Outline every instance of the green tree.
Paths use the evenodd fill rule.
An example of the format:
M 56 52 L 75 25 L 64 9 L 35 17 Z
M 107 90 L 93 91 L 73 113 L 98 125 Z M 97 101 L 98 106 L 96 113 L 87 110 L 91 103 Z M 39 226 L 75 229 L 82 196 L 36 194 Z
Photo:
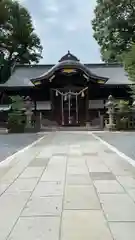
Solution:
M 0 28 L 3 28 L 1 27 L 6 26 L 6 22 L 8 21 L 8 11 L 7 4 L 9 4 L 11 3 L 7 0 L 4 1 L 2 0 L 0 2 Z
M 22 98 L 22 96 L 21 98 L 18 94 L 17 96 L 11 96 L 11 98 L 12 102 L 11 107 L 13 111 L 22 111 L 22 110 L 24 107 L 24 102 Z
M 23 99 L 19 96 L 12 96 L 11 98 L 12 102 L 11 106 L 11 110 L 8 114 L 8 128 L 9 132 L 23 132 L 25 127 L 25 114 L 23 113 L 24 103 Z
M 42 48 L 39 37 L 36 34 L 32 23 L 32 19 L 27 9 L 25 8 L 16 1 L 10 0 L 1 0 L 0 3 L 0 51 L 1 55 L 0 58 L 1 72 L 0 70 L 1 81 L 6 81 L 9 76 L 11 72 L 12 69 L 16 63 L 24 63 L 28 64 L 33 63 L 33 62 L 38 63 L 41 58 Z M 3 12 L 2 16 L 1 12 Z
M 133 43 L 131 48 L 130 49 L 127 53 L 123 54 L 123 60 L 125 68 L 125 69 L 128 73 L 129 77 L 129 79 L 135 83 L 135 43 Z
M 94 20 L 93 18 L 92 24 L 94 32 L 94 36 L 101 48 L 101 51 L 102 59 L 107 62 L 117 62 L 121 60 L 121 54 L 129 50 L 132 44 L 132 42 L 135 42 L 135 0 L 97 0 L 97 5 L 94 11 L 95 15 Z
M 125 69 L 128 74 L 129 80 L 131 80 L 132 84 L 131 83 L 129 93 L 133 100 L 135 101 L 135 43 L 133 43 L 129 51 L 123 54 L 122 55 L 123 64 Z
M 120 100 L 117 105 L 117 107 L 120 113 L 121 112 L 128 112 L 130 109 L 129 101 L 121 100 Z

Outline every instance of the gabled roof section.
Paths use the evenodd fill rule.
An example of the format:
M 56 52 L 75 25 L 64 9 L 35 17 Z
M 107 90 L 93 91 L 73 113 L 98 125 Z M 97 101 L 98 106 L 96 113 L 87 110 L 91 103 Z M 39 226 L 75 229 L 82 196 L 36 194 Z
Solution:
M 8 80 L 8 81 L 2 84 L 0 84 L 0 87 L 5 87 L 9 88 L 14 87 L 34 87 L 33 83 L 29 80 L 32 78 L 40 76 L 42 74 L 43 74 L 51 68 L 52 68 L 53 65 L 17 65 L 14 70 L 11 76 Z
M 56 65 L 51 64 L 49 65 L 20 65 L 16 66 L 14 71 L 12 75 L 6 83 L 0 84 L 0 87 L 6 88 L 17 87 L 34 87 L 34 84 L 29 80 L 32 79 L 38 79 L 36 78 L 47 76 L 47 74 L 51 74 L 52 70 L 54 71 L 61 66 L 63 68 L 63 64 L 68 67 L 70 62 L 70 64 L 75 64 L 75 61 L 71 60 L 65 60 L 61 62 L 60 62 Z M 94 77 L 94 76 L 99 79 L 98 75 L 99 76 L 103 78 L 101 79 L 108 79 L 108 81 L 104 84 L 111 85 L 127 85 L 134 84 L 129 80 L 128 76 L 127 72 L 126 72 L 121 64 L 107 64 L 103 63 L 95 64 L 94 63 L 90 64 L 82 64 L 78 61 L 76 61 L 76 66 L 81 68 Z
M 109 79 L 106 83 L 108 85 L 130 85 L 134 83 L 130 81 L 132 80 L 129 80 L 128 74 L 124 69 L 123 65 L 121 64 L 114 63 L 108 64 L 103 63 L 101 64 L 86 64 L 87 67 L 95 74 L 106 77 Z
M 91 71 L 87 66 L 83 64 L 78 61 L 70 60 L 65 60 L 61 61 L 46 72 L 42 75 L 36 78 L 31 79 L 31 82 L 35 85 L 36 85 L 36 81 L 37 82 L 50 79 L 55 73 L 56 71 L 64 69 L 71 69 L 80 70 L 90 79 L 100 80 L 104 82 L 104 83 L 109 80 L 108 79 L 107 77 L 102 77 L 104 76 L 97 75 L 91 72 Z

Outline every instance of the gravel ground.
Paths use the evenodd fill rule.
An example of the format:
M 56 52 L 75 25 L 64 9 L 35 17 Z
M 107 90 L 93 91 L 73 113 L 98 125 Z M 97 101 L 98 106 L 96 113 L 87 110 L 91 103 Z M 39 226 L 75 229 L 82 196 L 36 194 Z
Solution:
M 13 154 L 19 150 L 22 149 L 28 145 L 32 143 L 41 137 L 42 137 L 42 134 L 8 134 L 10 135 L 2 134 L 4 135 L 0 135 L 0 162 L 2 161 L 9 156 Z
M 125 154 L 135 160 L 135 132 L 122 132 L 118 133 L 108 132 L 104 132 L 100 133 L 96 133 L 94 134 L 100 137 L 104 140 L 108 142 L 108 143 L 112 145 Z

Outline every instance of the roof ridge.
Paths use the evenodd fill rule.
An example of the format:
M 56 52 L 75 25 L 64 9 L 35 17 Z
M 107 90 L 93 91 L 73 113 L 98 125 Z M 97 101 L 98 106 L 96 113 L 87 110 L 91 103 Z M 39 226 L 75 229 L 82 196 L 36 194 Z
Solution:
M 103 66 L 105 67 L 110 66 L 114 66 L 112 67 L 116 66 L 115 67 L 119 66 L 123 66 L 123 64 L 121 63 L 84 63 L 80 62 L 82 65 L 87 66 L 96 66 L 94 67 L 99 66 Z M 58 63 L 54 64 L 31 64 L 33 65 L 25 64 L 17 64 L 15 68 L 22 67 L 34 68 L 35 67 L 52 67 L 58 64 Z

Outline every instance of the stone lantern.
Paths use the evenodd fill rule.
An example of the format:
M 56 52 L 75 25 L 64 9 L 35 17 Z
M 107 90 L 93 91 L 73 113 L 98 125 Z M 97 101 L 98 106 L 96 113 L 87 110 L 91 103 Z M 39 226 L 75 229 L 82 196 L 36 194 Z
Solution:
M 31 120 L 33 112 L 32 111 L 32 102 L 30 98 L 31 97 L 26 97 L 24 101 L 25 101 L 25 108 L 26 122 L 26 128 L 31 128 Z
M 135 117 L 135 99 L 132 104 L 132 116 Z
M 132 108 L 135 112 L 135 99 L 132 104 Z
M 114 116 L 113 118 L 115 110 L 115 105 L 114 100 L 112 95 L 111 94 L 108 98 L 108 103 L 107 101 L 106 106 L 108 110 L 107 112 L 109 116 L 109 124 L 107 124 L 107 128 L 110 130 L 113 130 L 115 127 L 114 120 Z

